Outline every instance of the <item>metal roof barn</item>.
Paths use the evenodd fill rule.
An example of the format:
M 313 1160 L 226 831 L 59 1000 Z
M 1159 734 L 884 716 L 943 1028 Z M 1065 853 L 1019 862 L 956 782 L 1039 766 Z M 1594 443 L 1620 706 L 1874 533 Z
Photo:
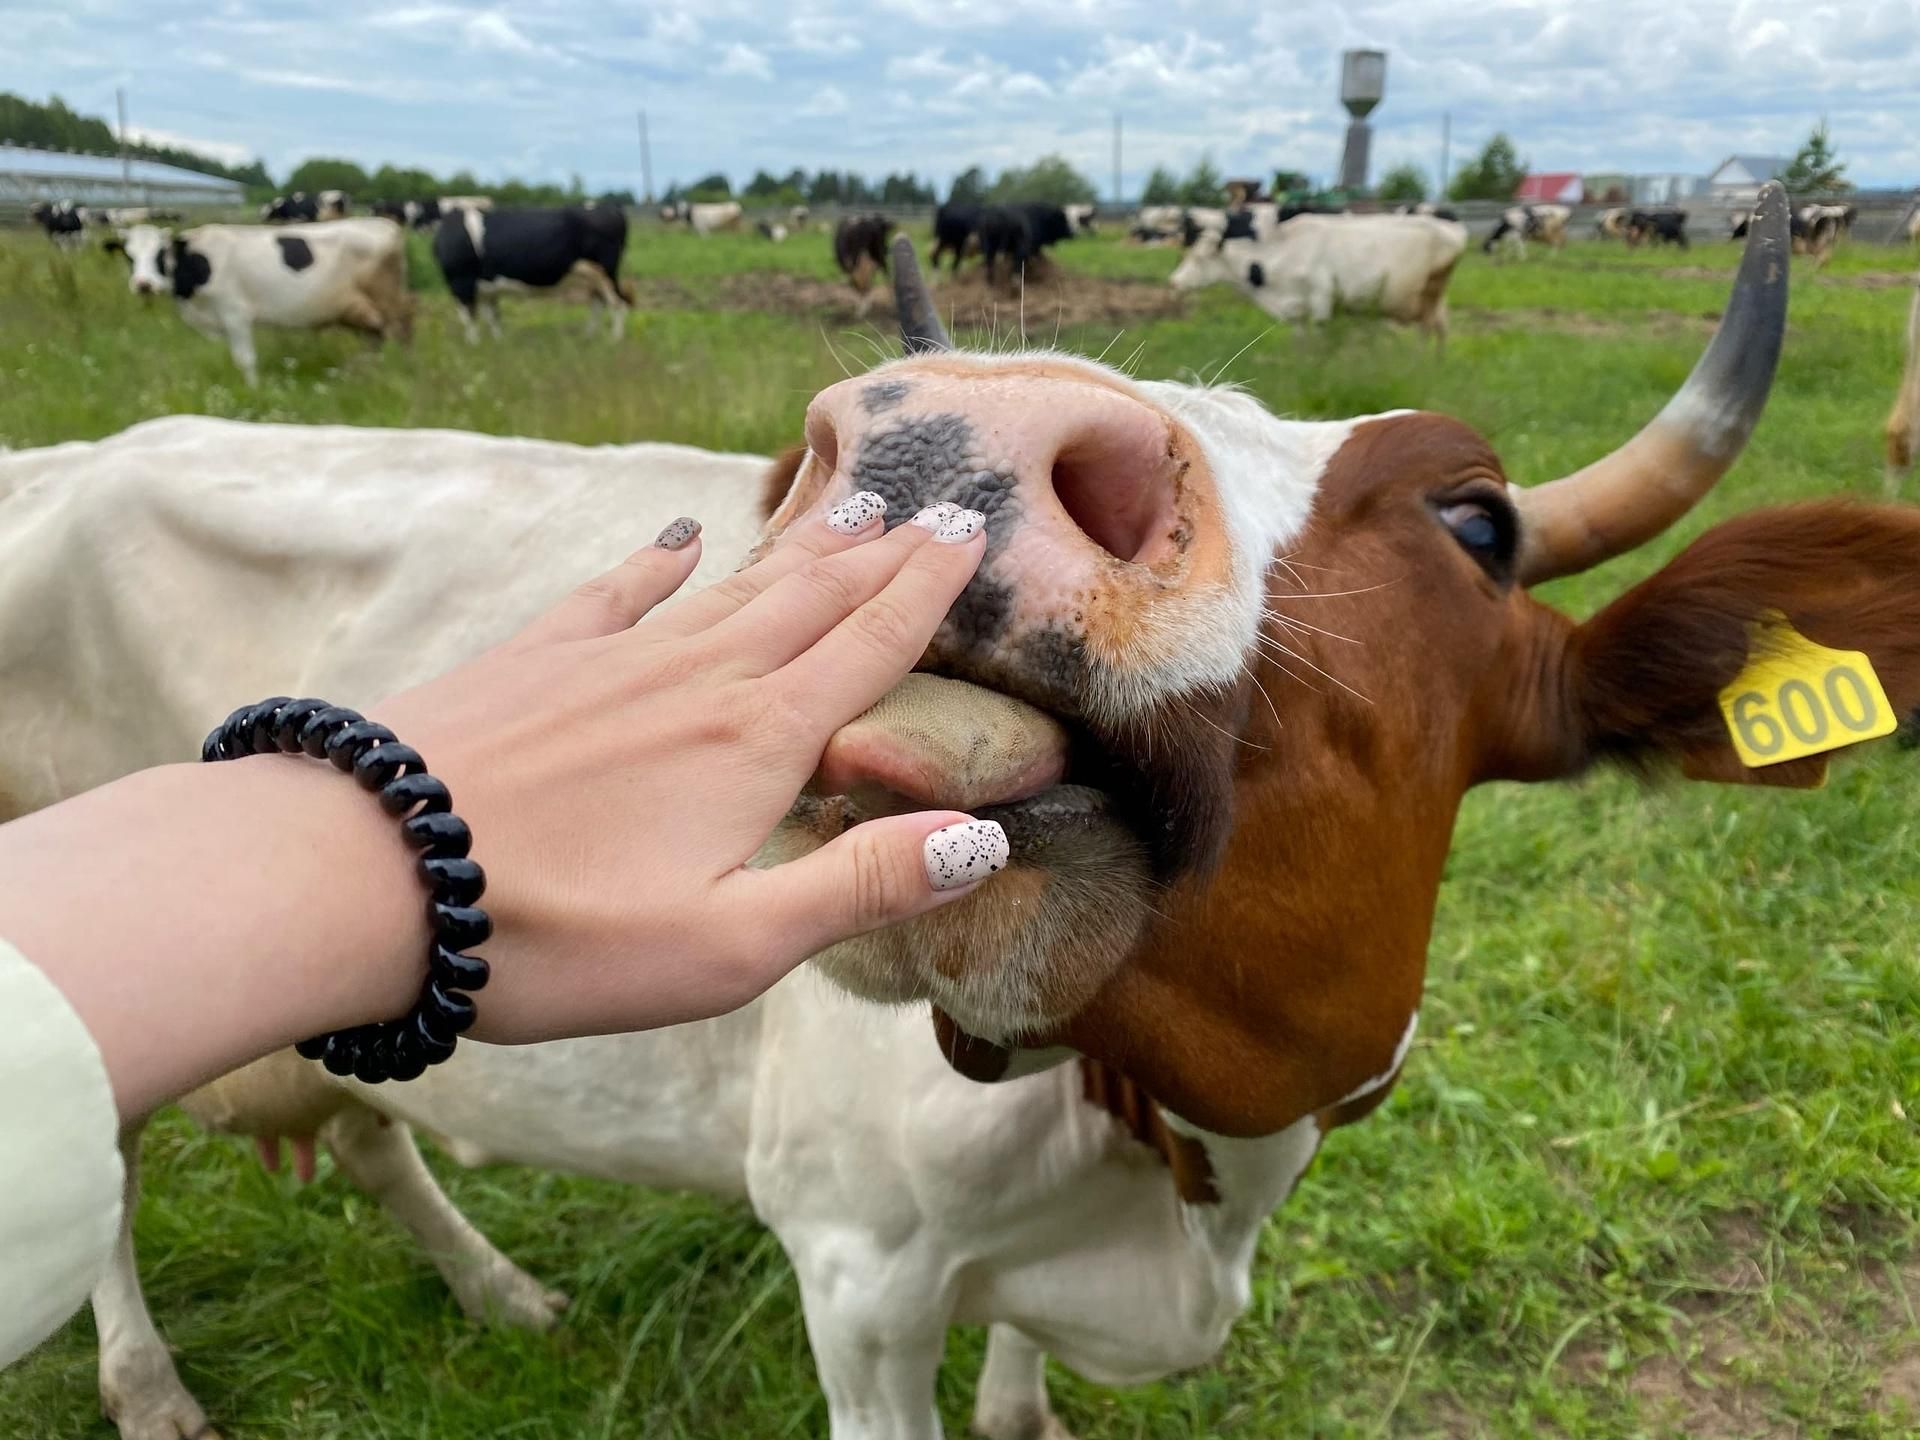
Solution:
M 244 187 L 238 182 L 138 157 L 127 162 L 125 176 L 120 158 L 17 147 L 0 143 L 0 208 L 11 210 L 39 200 L 65 200 L 93 206 L 163 206 L 176 207 L 234 206 L 244 202 Z

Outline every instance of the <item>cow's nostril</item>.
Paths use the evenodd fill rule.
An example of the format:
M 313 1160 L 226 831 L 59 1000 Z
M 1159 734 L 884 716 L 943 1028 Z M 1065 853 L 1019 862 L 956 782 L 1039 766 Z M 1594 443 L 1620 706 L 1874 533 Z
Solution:
M 1051 485 L 1063 509 L 1085 535 L 1109 553 L 1126 562 L 1151 563 L 1158 558 L 1157 552 L 1175 527 L 1172 484 L 1164 448 L 1145 452 L 1135 436 L 1094 435 L 1059 452 L 1051 469 Z
M 817 409 L 808 414 L 805 427 L 805 437 L 809 450 L 822 468 L 822 473 L 830 476 L 836 471 L 838 464 L 838 441 L 837 428 L 831 416 Z

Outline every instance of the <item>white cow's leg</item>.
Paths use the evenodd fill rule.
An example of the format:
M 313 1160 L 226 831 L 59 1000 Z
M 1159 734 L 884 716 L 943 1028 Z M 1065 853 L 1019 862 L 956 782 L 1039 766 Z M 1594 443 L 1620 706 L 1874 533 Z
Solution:
M 419 1242 L 446 1281 L 464 1312 L 472 1318 L 539 1330 L 550 1328 L 569 1302 L 564 1294 L 544 1287 L 505 1256 L 456 1209 L 428 1171 L 406 1126 L 356 1105 L 331 1119 L 321 1133 L 346 1177 L 376 1199 Z
M 170 1352 L 149 1315 L 139 1279 L 131 1229 L 140 1193 L 138 1159 L 142 1123 L 125 1128 L 119 1140 L 125 1168 L 121 1232 L 107 1269 L 90 1296 L 98 1339 L 98 1380 L 103 1414 L 119 1428 L 122 1440 L 219 1440 L 198 1403 L 179 1380 Z
M 803 1302 L 805 1321 L 820 1383 L 828 1403 L 831 1440 L 941 1440 L 943 1433 L 933 1397 L 951 1306 L 931 1279 L 923 1286 L 907 1281 L 890 1262 L 901 1257 L 877 1255 L 843 1233 L 794 1256 Z
M 1044 1351 L 1016 1329 L 1001 1323 L 990 1327 L 987 1354 L 978 1384 L 971 1429 L 984 1440 L 1075 1440 L 1071 1433 L 1051 1411 L 1046 1387 Z
M 484 307 L 486 322 L 490 332 L 496 340 L 503 338 L 503 332 L 500 317 L 498 296 L 490 294 L 481 297 L 481 303 Z
M 236 315 L 223 318 L 225 336 L 234 362 L 238 365 L 250 386 L 257 386 L 259 382 L 257 357 L 255 349 L 251 321 L 242 315 Z
M 457 303 L 457 309 L 467 342 L 471 345 L 478 345 L 480 338 L 480 333 L 475 319 L 474 306 L 466 303 Z

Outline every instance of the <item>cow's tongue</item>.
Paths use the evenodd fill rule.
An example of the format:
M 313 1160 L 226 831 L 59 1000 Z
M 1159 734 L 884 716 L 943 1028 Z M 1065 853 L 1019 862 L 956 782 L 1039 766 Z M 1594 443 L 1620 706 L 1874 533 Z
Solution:
M 905 678 L 873 707 L 835 734 L 808 789 L 822 795 L 846 795 L 870 815 L 931 806 L 965 810 L 1028 798 L 1063 779 L 1069 743 L 1063 727 L 1042 712 L 1018 700 L 960 681 L 915 673 Z

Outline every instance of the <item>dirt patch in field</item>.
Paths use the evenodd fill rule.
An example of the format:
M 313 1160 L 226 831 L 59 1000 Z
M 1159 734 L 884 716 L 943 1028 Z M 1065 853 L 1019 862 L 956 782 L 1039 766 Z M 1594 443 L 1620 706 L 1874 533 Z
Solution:
M 1599 315 L 1550 307 L 1525 307 L 1506 309 L 1464 309 L 1451 312 L 1451 323 L 1456 332 L 1483 333 L 1517 330 L 1546 331 L 1592 338 L 1635 338 L 1648 335 L 1710 337 L 1721 320 L 1721 311 L 1712 310 L 1689 314 L 1667 311 L 1654 311 L 1628 316 Z
M 1658 1434 L 1687 1436 L 1691 1440 L 1787 1440 L 1807 1432 L 1767 1377 L 1786 1377 L 1802 1386 L 1841 1382 L 1854 1362 L 1872 1376 L 1865 1388 L 1871 1409 L 1894 1423 L 1920 1422 L 1920 1355 L 1898 1336 L 1908 1328 L 1904 1296 L 1920 1292 L 1920 1262 L 1868 1271 L 1870 1317 L 1810 1305 L 1781 1304 L 1781 1297 L 1805 1292 L 1807 1278 L 1771 1249 L 1759 1227 L 1735 1218 L 1719 1230 L 1727 1258 L 1704 1277 L 1700 1289 L 1675 1294 L 1672 1348 L 1636 1359 L 1616 1380 L 1635 1402 L 1640 1420 Z M 1605 1347 L 1598 1343 L 1571 1347 L 1561 1362 L 1568 1372 L 1595 1386 L 1609 1381 Z
M 1018 334 L 1024 317 L 1027 337 L 1042 340 L 1058 325 L 1105 324 L 1124 325 L 1185 314 L 1189 297 L 1160 282 L 1089 277 L 1050 266 L 1030 272 L 1024 293 L 1004 286 L 989 287 L 977 264 L 957 277 L 944 276 L 934 285 L 934 299 L 950 328 L 990 330 L 999 335 Z M 637 298 L 642 309 L 692 309 L 764 312 L 814 318 L 833 325 L 861 323 L 856 297 L 847 282 L 779 272 L 754 272 L 721 277 L 699 291 L 671 278 L 636 280 Z M 891 287 L 883 277 L 875 286 L 864 321 L 888 329 L 896 322 Z

